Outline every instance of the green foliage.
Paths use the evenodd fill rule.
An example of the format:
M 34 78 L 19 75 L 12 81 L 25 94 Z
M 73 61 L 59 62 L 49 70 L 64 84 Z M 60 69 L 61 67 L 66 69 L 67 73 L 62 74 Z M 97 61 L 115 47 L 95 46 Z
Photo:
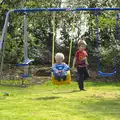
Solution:
M 55 52 L 60 50 L 67 51 L 67 56 L 69 52 L 69 46 L 71 38 L 73 41 L 73 46 L 72 55 L 73 57 L 75 53 L 77 40 L 82 36 L 86 40 L 89 47 L 87 48 L 89 53 L 91 53 L 91 57 L 95 55 L 96 44 L 95 39 L 96 41 L 96 29 L 95 12 L 86 12 L 80 11 L 82 12 L 76 12 L 75 15 L 71 12 L 67 11 L 68 12 L 56 12 L 55 15 L 56 38 L 55 46 L 56 46 Z M 31 58 L 40 59 L 44 57 L 44 52 L 45 50 L 51 53 L 52 49 L 53 27 L 53 12 L 52 12 L 44 11 L 46 12 L 29 13 L 27 14 L 28 28 L 28 38 L 29 55 Z M 116 1 L 107 0 L 109 1 L 87 0 L 66 0 L 65 2 L 56 0 L 31 0 L 25 1 L 13 0 L 15 1 L 9 0 L 11 1 L 7 0 L 1 3 L 0 9 L 0 23 L 1 21 L 0 28 L 0 33 L 1 33 L 3 26 L 6 12 L 12 9 L 23 8 L 21 7 L 32 8 L 36 8 L 36 7 L 40 8 L 61 7 L 70 7 L 74 8 L 81 7 L 92 7 L 90 8 L 99 7 L 101 8 L 106 7 L 119 7 L 119 1 L 115 0 Z M 25 14 L 19 13 L 16 14 L 12 13 L 9 20 L 9 24 L 7 38 L 5 56 L 5 61 L 9 62 L 16 63 L 23 61 L 23 15 Z M 102 49 L 101 53 L 100 53 L 104 64 L 104 60 L 108 61 L 109 64 L 113 60 L 108 57 L 114 54 L 110 53 L 113 52 L 113 47 L 111 47 L 115 44 L 114 40 L 116 35 L 115 26 L 115 12 L 107 11 L 109 12 L 103 11 L 98 13 L 99 15 L 99 39 L 100 49 Z M 74 22 L 75 30 L 73 34 L 72 32 L 72 25 Z

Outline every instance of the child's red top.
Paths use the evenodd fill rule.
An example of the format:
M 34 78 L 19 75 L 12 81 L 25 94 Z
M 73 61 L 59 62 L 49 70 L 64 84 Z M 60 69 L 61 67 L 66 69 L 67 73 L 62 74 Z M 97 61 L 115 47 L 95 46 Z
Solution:
M 86 66 L 85 60 L 82 59 L 89 56 L 88 55 L 86 51 L 85 50 L 81 51 L 77 50 L 75 55 L 76 59 L 76 63 L 77 65 Z

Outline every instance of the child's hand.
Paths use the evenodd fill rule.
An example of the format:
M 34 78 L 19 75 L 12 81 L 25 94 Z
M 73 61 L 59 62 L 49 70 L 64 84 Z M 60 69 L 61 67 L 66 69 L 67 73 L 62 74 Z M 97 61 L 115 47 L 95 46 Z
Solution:
M 81 61 L 83 61 L 87 59 L 85 56 L 84 59 L 83 57 Z
M 76 67 L 72 67 L 71 70 L 73 71 L 75 68 Z
M 76 68 L 74 67 L 72 67 L 71 70 L 71 72 L 76 72 Z
M 65 73 L 66 70 L 61 70 L 62 73 Z
M 87 62 L 85 62 L 88 67 L 89 63 Z
M 58 73 L 62 72 L 62 70 L 57 70 L 56 73 Z
M 59 73 L 59 70 L 57 70 L 54 72 Z
M 64 70 L 59 70 L 59 72 L 64 73 Z

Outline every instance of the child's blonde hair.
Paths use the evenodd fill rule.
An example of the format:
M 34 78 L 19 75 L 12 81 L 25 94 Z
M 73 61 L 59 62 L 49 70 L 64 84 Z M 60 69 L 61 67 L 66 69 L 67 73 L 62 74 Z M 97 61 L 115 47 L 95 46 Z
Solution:
M 55 58 L 56 61 L 63 61 L 65 58 L 63 53 L 56 53 Z
M 83 46 L 87 46 L 87 42 L 86 44 L 85 40 L 80 39 L 78 42 L 78 46 L 85 45 Z

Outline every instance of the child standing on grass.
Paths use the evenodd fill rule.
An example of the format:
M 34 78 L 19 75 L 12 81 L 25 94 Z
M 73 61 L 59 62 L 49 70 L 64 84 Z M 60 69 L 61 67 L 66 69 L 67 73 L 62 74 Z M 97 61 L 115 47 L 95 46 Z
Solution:
M 64 62 L 63 62 L 65 57 L 64 56 L 62 53 L 58 53 L 55 55 L 55 59 L 56 63 L 54 63 L 52 67 L 53 75 L 54 75 L 56 80 L 61 81 L 62 80 L 66 80 L 67 75 L 67 71 L 70 69 L 68 65 Z
M 84 40 L 79 40 L 78 43 L 78 50 L 76 52 L 73 64 L 73 68 L 76 63 L 78 81 L 79 89 L 85 91 L 84 86 L 84 80 L 88 78 L 89 76 L 87 67 L 88 65 L 87 59 L 88 55 L 85 49 L 86 49 L 87 44 L 86 43 Z

